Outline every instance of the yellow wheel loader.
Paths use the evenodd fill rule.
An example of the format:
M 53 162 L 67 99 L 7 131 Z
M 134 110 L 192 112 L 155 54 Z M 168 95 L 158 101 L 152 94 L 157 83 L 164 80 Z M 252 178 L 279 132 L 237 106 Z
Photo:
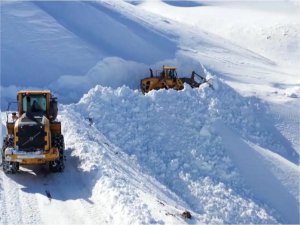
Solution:
M 141 85 L 140 83 L 142 93 L 144 94 L 152 90 L 166 89 L 173 88 L 177 90 L 180 90 L 184 88 L 183 83 L 177 76 L 176 67 L 163 66 L 163 68 L 159 75 L 160 76 L 153 76 L 153 72 L 151 68 L 150 71 L 150 77 L 145 78 L 141 80 Z
M 178 78 L 176 70 L 176 67 L 164 66 L 163 66 L 162 70 L 159 74 L 159 75 L 154 76 L 153 73 L 152 69 L 150 67 L 150 77 L 145 78 L 141 80 L 140 85 L 141 90 L 143 94 L 144 94 L 152 90 L 167 89 L 174 88 L 172 89 L 178 90 L 182 90 L 184 87 L 184 83 L 188 83 L 192 88 L 198 87 L 202 84 L 207 82 L 211 88 L 213 88 L 209 81 L 204 77 L 201 76 L 194 71 L 192 73 L 191 77 L 188 77 Z M 194 79 L 197 75 L 198 80 Z
M 25 90 L 27 91 L 18 91 L 17 96 L 18 112 L 7 112 L 7 123 L 6 121 L 7 135 L 4 137 L 2 149 L 2 161 L 3 171 L 6 173 L 16 173 L 21 165 L 48 164 L 50 172 L 62 172 L 64 169 L 64 138 L 61 132 L 61 122 L 57 121 L 57 114 L 58 110 L 57 103 L 57 98 L 52 95 L 50 91 L 46 90 L 38 91 Z

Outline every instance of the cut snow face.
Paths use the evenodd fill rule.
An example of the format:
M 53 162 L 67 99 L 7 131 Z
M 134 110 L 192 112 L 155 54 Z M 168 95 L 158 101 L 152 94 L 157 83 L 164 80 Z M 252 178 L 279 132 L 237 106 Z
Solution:
M 77 101 L 87 92 L 97 84 L 108 87 L 115 88 L 123 86 L 126 86 L 132 89 L 140 89 L 140 80 L 150 76 L 149 68 L 152 68 L 155 75 L 159 75 L 163 65 L 171 65 L 177 67 L 177 71 L 180 77 L 190 77 L 193 70 L 205 77 L 204 67 L 196 60 L 183 54 L 178 53 L 174 59 L 170 59 L 158 62 L 150 66 L 142 63 L 138 63 L 134 61 L 125 60 L 117 57 L 107 57 L 100 61 L 85 74 L 81 76 L 67 75 L 62 76 L 56 81 L 48 85 L 59 98 L 61 102 L 66 103 Z M 3 90 L 7 90 L 3 97 L 9 97 L 16 93 L 16 87 L 3 88 Z
M 61 101 L 69 103 L 73 101 L 78 101 L 86 93 L 97 84 L 108 87 L 115 88 L 123 86 L 126 86 L 132 89 L 140 89 L 140 80 L 150 76 L 149 68 L 153 69 L 154 74 L 159 75 L 163 65 L 170 65 L 178 67 L 178 75 L 188 77 L 192 74 L 192 67 L 198 74 L 204 75 L 203 66 L 195 60 L 182 54 L 176 54 L 176 58 L 158 62 L 153 65 L 149 66 L 145 64 L 126 60 L 116 57 L 107 57 L 100 61 L 83 76 L 76 76 L 68 75 L 62 76 L 48 86 L 60 97 Z
M 213 125 L 216 121 L 220 120 L 233 130 L 237 136 L 251 143 L 255 143 L 272 151 L 293 162 L 298 162 L 298 155 L 272 125 L 271 121 L 267 119 L 268 109 L 262 106 L 258 99 L 242 97 L 222 82 L 217 82 L 215 91 L 203 85 L 201 89 L 191 89 L 187 85 L 183 91 L 166 90 L 153 91 L 144 96 L 137 91 L 133 91 L 126 87 L 114 89 L 98 86 L 85 95 L 78 104 L 68 106 L 68 111 L 78 112 L 84 118 L 92 118 L 94 127 L 106 136 L 108 140 L 136 159 L 145 172 L 153 176 L 182 198 L 196 213 L 205 214 L 208 223 L 249 223 L 274 222 L 270 208 L 274 209 L 280 213 L 274 216 L 279 220 L 287 220 L 296 221 L 295 209 L 296 196 L 291 197 L 292 216 L 290 219 L 284 209 L 280 207 L 270 199 L 261 199 L 268 207 L 264 208 L 259 201 L 252 200 L 251 187 L 246 177 L 240 176 L 240 171 L 227 152 L 221 134 L 226 130 L 215 130 Z M 296 193 L 291 193 L 283 187 L 280 191 L 285 190 L 286 195 L 290 196 Z M 207 188 L 211 188 L 215 191 L 203 192 Z M 224 213 L 219 214 L 219 206 L 223 209 Z M 243 148 L 238 154 L 243 154 Z M 254 213 L 244 213 L 249 210 Z M 220 220 L 215 220 L 216 216 Z
M 98 64 L 97 63 L 107 57 L 113 56 L 142 63 L 151 64 L 169 58 L 174 58 L 176 50 L 176 44 L 162 35 L 133 20 L 123 16 L 119 13 L 106 7 L 102 4 L 90 2 L 49 2 L 8 2 L 1 4 L 1 91 L 4 98 L 8 95 L 7 90 L 18 89 L 25 87 L 47 88 L 54 87 L 49 84 L 57 81 L 62 76 L 58 89 L 64 85 L 67 90 L 69 86 L 65 84 L 66 76 L 70 75 L 75 76 L 71 85 L 82 81 L 81 77 L 75 78 L 85 74 Z M 95 85 L 87 87 L 84 81 L 83 86 L 80 90 L 80 96 L 76 95 L 78 101 L 82 94 Z M 61 95 L 70 98 L 68 102 L 75 100 L 74 94 Z M 115 74 L 116 79 L 121 75 L 121 70 Z M 99 81 L 107 79 L 105 74 L 97 74 L 104 77 Z M 9 97 L 15 99 L 15 94 Z M 106 80 L 103 85 L 107 84 Z
M 0 141 L 1 139 L 0 144 L 0 148 L 2 148 L 3 141 L 2 141 L 5 136 L 7 131 L 6 130 L 6 125 L 4 120 L 6 117 L 7 116 L 3 113 L 1 113 L 1 119 L 0 117 L 1 121 L 1 125 L 0 136 Z
M 278 68 L 275 61 L 253 52 L 251 41 L 242 37 L 247 49 L 236 46 L 237 39 L 227 40 L 206 32 L 206 29 L 216 27 L 208 25 L 199 26 L 206 23 L 215 21 L 205 16 L 200 18 L 201 22 L 196 27 L 186 23 L 191 19 L 184 20 L 181 16 L 193 17 L 195 12 L 211 9 L 212 4 L 204 5 L 198 1 L 185 1 L 186 6 L 193 6 L 184 8 L 183 2 L 171 2 L 151 1 L 133 5 L 119 0 L 117 5 L 111 1 L 89 2 L 68 2 L 4 2 L 1 6 L 2 25 L 1 56 L 1 106 L 3 110 L 6 105 L 7 101 L 15 100 L 15 91 L 24 88 L 46 89 L 50 88 L 55 90 L 61 99 L 62 104 L 76 101 L 88 90 L 98 84 L 113 87 L 125 85 L 135 89 L 138 85 L 139 77 L 148 74 L 148 65 L 157 64 L 161 67 L 161 62 L 176 58 L 178 54 L 185 54 L 194 60 L 199 61 L 235 88 L 253 95 L 259 94 L 263 97 L 274 96 L 273 100 L 283 96 L 274 93 L 286 93 L 285 89 L 299 86 L 299 81 L 293 68 Z M 119 66 L 123 63 L 124 71 L 117 71 L 109 81 L 106 75 L 109 67 L 108 62 L 112 62 L 111 57 L 121 59 L 113 61 Z M 289 43 L 297 43 L 292 40 L 297 40 L 298 31 L 290 30 L 287 36 L 292 38 Z M 158 14 L 149 13 L 148 10 L 166 9 L 170 9 Z M 283 44 L 289 46 L 297 52 L 296 44 Z M 129 70 L 126 64 L 136 67 L 136 71 Z M 291 98 L 296 98 L 295 94 L 282 94 Z M 246 17 L 255 18 L 248 10 Z M 145 67 L 141 74 L 137 76 L 137 71 L 141 71 L 141 66 Z M 170 16 L 169 12 L 174 10 L 179 12 Z M 228 19 L 228 23 L 232 22 L 231 17 L 221 16 Z M 96 69 L 103 73 L 96 76 Z M 220 11 L 227 12 L 225 5 Z M 187 71 L 198 69 L 191 66 Z M 269 27 L 267 21 L 263 31 Z M 227 28 L 217 26 L 218 30 Z M 240 33 L 240 28 L 233 31 Z M 181 64 L 187 66 L 191 64 Z M 147 8 L 148 3 L 151 7 Z
M 76 76 L 68 75 L 62 76 L 56 81 L 49 85 L 53 91 L 58 94 L 62 102 L 67 102 L 78 101 L 84 93 L 85 93 L 97 84 L 101 84 L 104 86 L 115 88 L 125 85 L 133 89 L 139 88 L 139 82 L 147 72 L 148 71 L 144 69 L 148 67 L 144 64 L 131 61 L 127 61 L 123 59 L 115 57 L 105 58 L 97 63 L 93 68 L 88 71 L 86 75 L 82 76 Z

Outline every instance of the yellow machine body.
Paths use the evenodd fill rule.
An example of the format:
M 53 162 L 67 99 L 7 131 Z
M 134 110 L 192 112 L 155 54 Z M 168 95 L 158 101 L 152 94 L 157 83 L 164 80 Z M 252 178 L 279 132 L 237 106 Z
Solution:
M 159 76 L 153 76 L 152 71 L 151 69 L 151 76 L 143 79 L 142 78 L 140 86 L 143 93 L 144 94 L 152 90 L 167 89 L 169 89 L 182 90 L 184 86 L 182 80 L 177 77 L 176 67 L 163 66 L 162 71 L 161 71 Z
M 53 119 L 53 114 L 51 114 L 51 106 L 50 104 L 52 96 L 51 92 L 47 90 L 43 91 L 29 90 L 24 91 L 19 91 L 17 95 L 18 113 L 9 113 L 6 125 L 7 129 L 7 140 L 14 140 L 4 150 L 4 159 L 9 162 L 17 162 L 21 165 L 42 164 L 59 159 L 59 148 L 52 146 L 52 136 L 56 134 L 61 134 L 61 123 Z M 25 126 L 26 125 L 26 121 L 23 126 L 21 123 L 22 119 L 24 119 L 26 112 L 24 108 L 24 98 L 29 95 L 32 99 L 36 96 L 42 96 L 45 109 L 45 110 L 40 123 L 43 127 L 43 131 L 36 131 L 44 133 L 44 145 L 40 148 L 33 148 L 32 151 L 25 151 L 18 146 L 20 139 L 20 127 Z M 34 133 L 28 138 L 28 142 L 36 137 Z M 34 126 L 32 125 L 27 125 L 27 126 Z

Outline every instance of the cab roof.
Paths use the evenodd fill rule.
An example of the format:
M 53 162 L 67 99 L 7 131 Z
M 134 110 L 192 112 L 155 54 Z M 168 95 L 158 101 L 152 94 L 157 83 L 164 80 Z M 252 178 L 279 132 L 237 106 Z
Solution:
M 17 92 L 19 93 L 17 94 L 51 94 L 51 91 L 49 90 L 22 90 Z
M 175 69 L 176 71 L 176 67 L 168 66 L 163 66 L 163 69 Z

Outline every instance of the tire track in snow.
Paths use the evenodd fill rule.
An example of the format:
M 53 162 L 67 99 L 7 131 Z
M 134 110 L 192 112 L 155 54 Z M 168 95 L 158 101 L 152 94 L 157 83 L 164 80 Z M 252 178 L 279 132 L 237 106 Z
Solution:
M 98 211 L 98 216 L 97 218 L 97 213 L 91 213 L 91 208 L 90 204 L 87 198 L 89 191 L 84 184 L 85 183 L 84 178 L 78 171 L 75 160 L 72 159 L 71 160 L 67 153 L 67 159 L 65 171 L 61 173 L 50 174 L 44 179 L 48 186 L 43 188 L 45 189 L 44 195 L 39 197 L 39 204 L 42 212 L 41 216 L 45 224 L 53 224 L 52 218 L 58 218 L 55 224 L 103 224 L 103 220 L 95 220 L 99 217 L 101 210 Z M 46 190 L 51 194 L 52 200 L 51 198 L 51 202 L 46 195 Z M 65 152 L 68 153 L 68 150 Z
M 68 188 L 60 185 L 55 187 L 56 188 L 51 191 L 53 198 L 50 203 L 49 206 L 53 211 L 54 207 L 56 211 L 63 212 L 63 220 L 57 223 L 62 224 L 93 224 L 93 223 L 87 215 L 86 208 L 82 205 L 80 200 L 78 199 L 73 199 L 65 200 L 65 201 L 54 199 L 57 197 L 63 199 L 68 199 L 68 197 L 64 195 L 67 192 L 71 189 L 74 191 L 73 187 L 77 184 L 70 182 L 70 180 L 66 180 L 65 182 L 68 183 L 69 187 Z M 80 183 L 79 179 L 77 185 L 76 189 L 81 190 L 78 186 L 79 182 Z M 61 216 L 58 218 L 62 218 Z
M 6 206 L 5 208 L 6 204 L 5 197 L 4 188 L 3 183 L 4 185 L 4 174 L 2 170 L 0 170 L 1 175 L 0 180 L 1 178 L 0 183 L 0 224 L 7 224 L 7 218 L 6 220 L 7 215 Z
M 4 208 L 6 212 L 5 217 L 6 224 L 12 225 L 13 224 L 24 224 L 22 220 L 22 210 L 20 206 L 19 191 L 19 187 L 9 176 L 5 175 L 3 171 L 1 171 L 3 184 L 4 202 L 3 201 Z
M 68 206 L 62 207 L 56 200 L 52 200 L 51 204 L 46 196 L 38 195 L 37 197 L 38 205 L 39 209 L 40 207 L 40 217 L 44 224 L 77 224 L 72 220 L 73 216 L 68 213 Z
M 55 224 L 85 224 L 85 221 L 83 220 L 85 212 L 84 208 L 77 204 L 77 200 L 70 199 L 70 197 L 64 194 L 72 191 L 74 186 L 76 187 L 78 184 L 69 181 L 68 177 L 72 177 L 74 176 L 66 171 L 63 173 L 58 173 L 52 174 L 48 171 L 46 171 L 46 176 L 41 175 L 39 170 L 37 173 L 38 178 L 35 183 L 39 190 L 36 196 L 40 220 L 45 224 L 52 224 L 55 222 Z M 46 193 L 49 192 L 51 196 L 50 200 Z M 72 179 L 76 180 L 76 175 Z M 80 183 L 79 179 L 77 183 Z M 55 221 L 52 220 L 55 218 Z
M 22 209 L 22 218 L 23 224 L 44 224 L 41 222 L 40 213 L 40 209 L 38 208 L 38 204 L 36 196 L 33 194 L 29 194 L 31 195 L 26 194 L 21 190 L 19 190 L 20 202 L 20 206 Z
M 21 186 L 17 185 L 21 188 L 19 188 L 19 192 L 20 206 L 23 213 L 22 214 L 22 220 L 23 224 L 42 224 L 40 216 L 40 210 L 38 207 L 38 202 L 35 193 L 27 193 L 23 190 L 22 190 Z M 16 174 L 14 176 L 21 176 L 24 174 Z M 34 185 L 36 185 L 36 182 L 34 182 Z M 23 178 L 26 179 L 26 177 Z
M 29 177 L 28 176 L 27 170 L 21 167 L 19 172 L 17 174 L 7 175 L 2 171 L 1 172 L 3 183 L 3 191 L 1 192 L 4 196 L 3 200 L 1 200 L 2 204 L 1 204 L 4 212 L 2 213 L 5 217 L 4 220 L 4 224 L 42 224 L 41 219 L 39 215 L 40 211 L 38 207 L 38 204 L 35 193 L 26 193 L 27 186 L 28 182 L 31 182 L 38 187 L 39 184 Z

